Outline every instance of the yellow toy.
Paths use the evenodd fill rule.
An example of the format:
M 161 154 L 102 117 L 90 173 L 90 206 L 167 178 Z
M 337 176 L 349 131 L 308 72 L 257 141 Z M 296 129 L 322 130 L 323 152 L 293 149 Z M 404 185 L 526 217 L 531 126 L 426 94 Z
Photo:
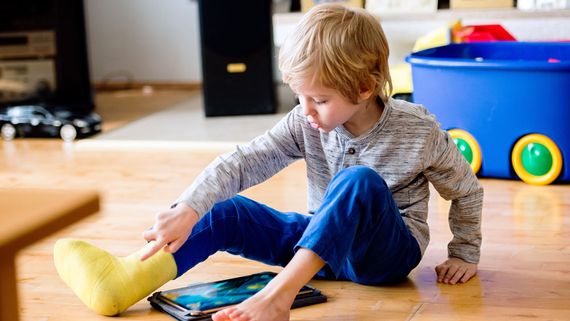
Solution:
M 460 40 L 454 39 L 453 32 L 462 28 L 462 23 L 458 20 L 446 26 L 441 27 L 417 39 L 411 52 L 416 52 L 427 49 L 445 45 L 453 42 L 457 42 Z M 412 101 L 412 94 L 413 90 L 411 72 L 411 65 L 405 62 L 402 62 L 390 67 L 390 72 L 393 86 L 392 97 L 409 101 Z

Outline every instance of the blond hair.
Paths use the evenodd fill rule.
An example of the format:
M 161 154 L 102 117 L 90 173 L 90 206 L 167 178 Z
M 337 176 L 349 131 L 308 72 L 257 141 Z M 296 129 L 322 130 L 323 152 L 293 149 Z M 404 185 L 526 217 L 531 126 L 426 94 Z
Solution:
M 358 103 L 360 91 L 366 89 L 371 90 L 375 98 L 378 94 L 385 103 L 392 89 L 392 84 L 388 64 L 389 49 L 386 38 L 379 22 L 371 15 L 362 9 L 344 7 L 337 4 L 324 4 L 316 6 L 306 13 L 290 36 L 286 39 L 279 53 L 279 68 L 282 72 L 283 82 L 293 87 L 300 86 L 303 80 L 317 81 L 324 86 L 336 90 L 353 103 Z

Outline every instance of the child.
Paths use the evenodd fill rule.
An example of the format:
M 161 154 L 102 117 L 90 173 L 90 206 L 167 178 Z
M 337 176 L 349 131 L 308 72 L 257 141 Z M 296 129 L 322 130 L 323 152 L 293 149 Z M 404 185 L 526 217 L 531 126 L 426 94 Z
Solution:
M 448 247 L 448 259 L 436 267 L 437 281 L 450 284 L 466 282 L 475 275 L 480 254 L 481 234 L 480 229 L 483 191 L 477 179 L 449 136 L 441 130 L 432 116 L 421 106 L 389 98 L 391 83 L 388 67 L 388 48 L 386 39 L 378 22 L 363 10 L 333 5 L 319 5 L 308 12 L 282 47 L 279 58 L 283 79 L 297 95 L 300 104 L 267 133 L 215 160 L 179 198 L 171 209 L 158 214 L 153 228 L 143 234 L 149 244 L 127 258 L 119 258 L 81 241 L 61 240 L 55 245 L 54 258 L 59 274 L 85 304 L 98 313 L 112 315 L 119 313 L 146 296 L 169 280 L 179 276 L 212 254 L 221 250 L 284 268 L 261 292 L 237 306 L 218 312 L 212 320 L 288 320 L 292 302 L 299 289 L 314 276 L 334 280 L 349 280 L 362 284 L 377 285 L 402 281 L 419 262 L 429 242 L 427 219 L 430 181 L 444 198 L 452 200 L 449 216 L 450 226 L 454 236 Z M 305 159 L 309 184 L 308 207 L 311 215 L 278 211 L 236 194 L 244 189 L 262 182 L 298 159 Z

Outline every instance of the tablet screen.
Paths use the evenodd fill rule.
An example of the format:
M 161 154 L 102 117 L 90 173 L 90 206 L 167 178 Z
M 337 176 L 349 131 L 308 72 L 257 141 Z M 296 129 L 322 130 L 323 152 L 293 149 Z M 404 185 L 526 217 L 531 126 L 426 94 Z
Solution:
M 164 291 L 160 294 L 165 298 L 174 303 L 191 311 L 196 312 L 207 313 L 215 311 L 223 307 L 240 303 L 255 294 L 264 287 L 276 275 L 273 273 L 261 273 L 248 276 L 232 279 L 209 283 L 192 285 L 188 287 L 179 289 Z M 305 286 L 300 293 L 306 293 L 313 290 Z

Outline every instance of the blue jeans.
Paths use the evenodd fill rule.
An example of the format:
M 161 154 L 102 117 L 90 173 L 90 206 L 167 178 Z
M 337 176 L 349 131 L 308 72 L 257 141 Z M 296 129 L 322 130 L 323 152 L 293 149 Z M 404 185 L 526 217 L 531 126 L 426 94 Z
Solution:
M 341 171 L 331 181 L 327 189 L 321 206 L 312 216 L 290 212 L 281 212 L 247 198 L 240 196 L 218 203 L 195 225 L 188 240 L 174 255 L 179 276 L 218 251 L 224 251 L 268 264 L 284 266 L 291 260 L 297 249 L 302 247 L 312 251 L 325 261 L 327 265 L 315 276 L 326 279 L 347 280 L 363 284 L 378 284 L 398 282 L 406 278 L 409 273 L 420 261 L 421 253 L 417 242 L 407 228 L 384 180 L 372 169 L 362 166 L 354 166 Z

